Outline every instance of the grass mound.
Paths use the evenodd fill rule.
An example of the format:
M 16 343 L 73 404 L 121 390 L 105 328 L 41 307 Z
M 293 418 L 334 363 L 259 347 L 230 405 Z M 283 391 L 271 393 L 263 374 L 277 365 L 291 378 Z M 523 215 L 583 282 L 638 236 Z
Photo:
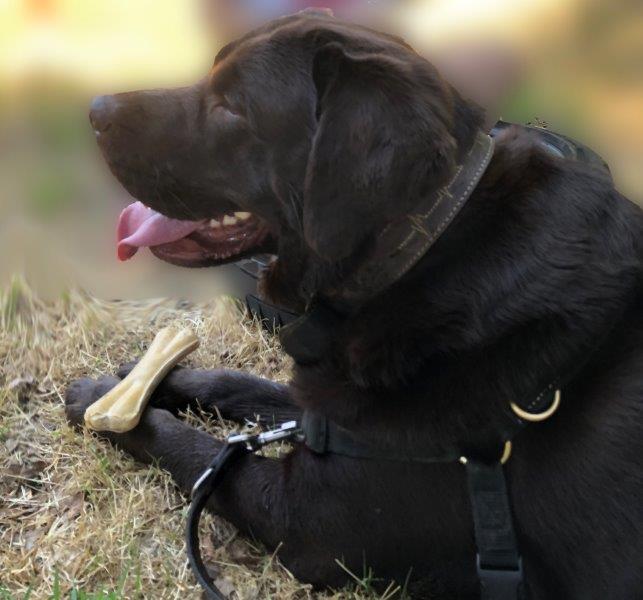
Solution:
M 187 502 L 162 470 L 143 466 L 88 433 L 79 433 L 66 426 L 63 409 L 63 393 L 69 382 L 78 377 L 113 373 L 120 364 L 141 355 L 159 328 L 172 323 L 189 324 L 201 336 L 202 346 L 184 362 L 195 366 L 239 368 L 280 381 L 287 381 L 290 365 L 272 338 L 245 317 L 231 299 L 202 304 L 156 300 L 141 302 L 104 302 L 75 291 L 52 303 L 41 302 L 19 278 L 0 297 L 0 442 L 5 451 L 0 452 L 0 599 L 200 598 L 201 592 L 188 568 L 183 539 Z M 362 599 L 379 597 L 370 590 L 371 577 L 359 575 L 353 589 L 330 593 L 316 593 L 296 581 L 265 549 L 239 536 L 232 527 L 220 519 L 206 518 L 203 550 L 206 562 L 211 566 L 222 589 L 241 599 L 290 599 L 309 598 Z M 226 424 L 186 415 L 196 425 L 221 436 L 228 430 Z

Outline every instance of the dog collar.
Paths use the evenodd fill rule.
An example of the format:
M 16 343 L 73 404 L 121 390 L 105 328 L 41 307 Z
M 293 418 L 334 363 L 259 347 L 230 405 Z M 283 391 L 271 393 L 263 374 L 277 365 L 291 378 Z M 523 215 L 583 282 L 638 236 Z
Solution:
M 353 306 L 365 302 L 397 281 L 413 267 L 439 238 L 456 217 L 475 189 L 493 157 L 494 141 L 492 137 L 480 131 L 462 162 L 457 167 L 450 181 L 444 186 L 429 195 L 410 213 L 387 225 L 378 236 L 373 253 L 367 262 L 361 265 L 341 282 L 341 289 L 329 291 L 323 294 L 332 302 L 336 301 Z
M 378 236 L 374 251 L 369 260 L 343 279 L 339 289 L 325 291 L 312 301 L 303 315 L 280 329 L 280 338 L 284 350 L 300 364 L 311 364 L 321 359 L 330 346 L 332 333 L 347 315 L 401 278 L 417 263 L 453 221 L 475 189 L 488 166 L 493 155 L 494 143 L 493 138 L 479 131 L 472 146 L 448 183 L 425 198 L 412 212 L 386 226 Z

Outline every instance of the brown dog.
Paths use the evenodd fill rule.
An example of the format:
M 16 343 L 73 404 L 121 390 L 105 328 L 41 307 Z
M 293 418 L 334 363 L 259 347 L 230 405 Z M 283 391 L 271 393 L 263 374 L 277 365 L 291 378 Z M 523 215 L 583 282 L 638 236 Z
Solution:
M 569 374 L 560 410 L 548 422 L 528 428 L 517 437 L 506 470 L 530 599 L 626 599 L 643 597 L 643 435 L 643 314 L 642 291 L 643 221 L 641 210 L 621 196 L 599 169 L 552 156 L 526 135 L 512 132 L 498 140 L 492 162 L 462 211 L 436 243 L 404 276 L 362 303 L 329 332 L 330 344 L 313 364 L 297 364 L 291 385 L 283 386 L 242 373 L 175 370 L 160 387 L 140 425 L 130 433 L 108 437 L 142 461 L 158 460 L 187 492 L 222 443 L 184 424 L 172 414 L 194 402 L 233 420 L 259 414 L 269 423 L 298 417 L 302 409 L 314 410 L 377 445 L 421 448 L 472 444 L 495 423 L 509 402 L 526 397 L 554 371 Z M 101 148 L 113 172 L 132 194 L 146 203 L 126 209 L 121 221 L 120 257 L 129 258 L 140 246 L 149 246 L 160 258 L 183 265 L 214 265 L 262 250 L 279 255 L 261 283 L 266 297 L 299 310 L 328 290 L 341 291 L 344 280 L 371 257 L 380 233 L 448 181 L 481 128 L 482 111 L 462 98 L 431 66 L 400 40 L 311 12 L 275 21 L 223 49 L 208 77 L 189 88 L 131 93 L 96 99 L 90 116 Z M 284 460 L 246 456 L 211 499 L 210 508 L 279 552 L 282 561 L 299 579 L 321 586 L 341 586 L 347 579 L 336 558 L 358 573 L 366 563 L 381 579 L 410 580 L 409 590 L 417 598 L 479 598 L 473 527 L 463 468 L 458 463 L 426 464 L 317 455 L 300 443 Z M 81 424 L 84 410 L 119 380 L 109 377 L 72 383 L 66 398 L 69 421 Z

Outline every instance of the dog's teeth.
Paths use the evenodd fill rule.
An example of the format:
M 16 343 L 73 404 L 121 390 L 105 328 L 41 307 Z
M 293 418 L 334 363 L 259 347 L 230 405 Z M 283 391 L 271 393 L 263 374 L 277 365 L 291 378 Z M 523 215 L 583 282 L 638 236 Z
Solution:
M 221 223 L 217 220 L 215 219 L 211 219 L 209 223 L 211 228 L 217 228 L 221 227 Z
M 234 215 L 237 219 L 242 220 L 246 220 L 251 217 L 251 213 L 247 212 L 235 212 Z
M 223 225 L 226 226 L 232 225 L 236 224 L 237 220 L 234 216 L 225 215 L 223 219 Z

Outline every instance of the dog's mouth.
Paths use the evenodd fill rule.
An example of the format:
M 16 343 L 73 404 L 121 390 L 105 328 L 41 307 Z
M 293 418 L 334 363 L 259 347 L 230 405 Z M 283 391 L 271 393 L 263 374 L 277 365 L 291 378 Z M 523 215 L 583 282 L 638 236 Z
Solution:
M 251 213 L 245 212 L 237 212 L 220 215 L 216 218 L 197 221 L 186 221 L 169 218 L 146 206 L 141 202 L 136 202 L 126 207 L 121 213 L 118 224 L 118 258 L 123 262 L 133 257 L 141 247 L 149 247 L 153 254 L 159 258 L 174 265 L 189 267 L 206 267 L 231 262 L 252 254 L 267 251 L 270 241 L 270 231 L 266 223 Z

